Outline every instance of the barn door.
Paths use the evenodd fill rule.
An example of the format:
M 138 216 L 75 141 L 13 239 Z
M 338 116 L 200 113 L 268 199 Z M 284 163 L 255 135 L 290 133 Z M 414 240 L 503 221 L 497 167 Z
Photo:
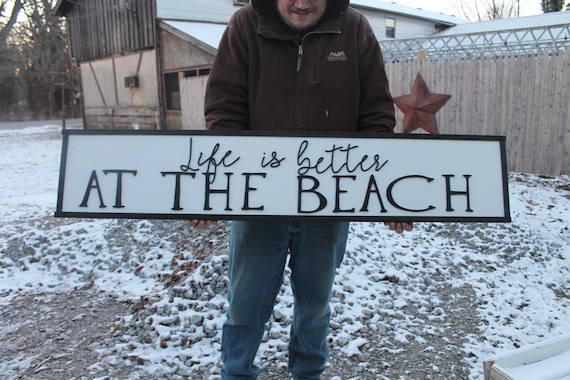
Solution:
M 208 76 L 206 75 L 198 75 L 196 76 L 185 76 L 180 79 L 180 94 L 181 102 L 182 124 L 182 129 L 205 129 L 204 107 L 204 103 L 206 84 Z

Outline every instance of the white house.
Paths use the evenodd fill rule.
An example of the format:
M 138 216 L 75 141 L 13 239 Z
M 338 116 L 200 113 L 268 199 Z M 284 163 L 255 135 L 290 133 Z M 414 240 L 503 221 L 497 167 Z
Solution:
M 425 37 L 459 24 L 467 23 L 469 21 L 453 16 L 401 5 L 386 1 L 378 0 L 352 0 L 350 5 L 365 15 L 371 24 L 378 40 L 400 39 L 421 37 Z M 175 20 L 189 22 L 199 22 L 226 25 L 233 13 L 242 6 L 250 2 L 249 0 L 158 0 L 157 5 L 157 17 L 162 20 Z
M 416 59 L 418 50 L 423 50 L 427 58 L 456 58 L 474 56 L 499 56 L 524 54 L 551 53 L 561 53 L 570 49 L 570 12 L 564 11 L 514 18 L 510 18 L 468 23 L 461 23 L 427 37 L 389 40 L 380 41 L 385 59 L 390 60 Z

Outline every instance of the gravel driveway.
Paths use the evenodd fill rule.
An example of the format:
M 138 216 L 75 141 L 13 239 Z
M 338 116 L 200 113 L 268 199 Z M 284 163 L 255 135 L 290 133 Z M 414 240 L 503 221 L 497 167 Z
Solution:
M 158 312 L 150 299 L 125 301 L 88 286 L 63 292 L 16 295 L 9 304 L 3 305 L 0 314 L 0 342 L 0 379 L 60 380 L 65 379 L 217 379 L 219 370 L 208 368 L 187 368 L 183 374 L 178 371 L 149 374 L 143 365 L 127 355 L 112 354 L 113 346 L 126 335 L 149 336 L 149 326 L 139 322 L 146 321 Z M 418 328 L 414 332 L 419 338 L 412 342 L 393 340 L 388 345 L 385 336 L 389 333 L 387 325 L 381 324 L 373 328 L 365 327 L 354 333 L 361 339 L 362 345 L 354 348 L 359 354 L 347 354 L 334 348 L 340 341 L 331 339 L 331 358 L 323 379 L 465 379 L 469 376 L 469 365 L 461 348 L 467 341 L 467 336 L 478 333 L 477 328 L 480 324 L 475 293 L 470 287 L 453 288 L 443 282 L 440 286 L 435 283 L 445 318 L 426 320 L 425 310 L 420 310 L 419 305 L 407 304 L 405 314 Z M 215 244 L 192 248 L 205 253 L 200 259 L 178 263 L 188 272 L 196 270 L 204 259 L 207 263 L 216 255 L 223 257 L 227 241 L 227 224 L 202 234 L 216 234 Z M 259 379 L 289 379 L 282 353 L 262 361 L 263 371 Z M 128 236 L 128 223 L 123 222 L 109 232 L 108 239 L 128 246 L 135 243 Z M 160 235 L 172 233 L 173 222 L 156 220 L 155 227 Z M 168 288 L 174 289 L 184 283 L 182 277 L 172 275 L 164 279 Z M 189 231 L 180 244 L 196 241 L 210 241 L 206 235 L 195 241 L 196 231 Z M 332 322 L 332 332 L 342 330 L 338 322 Z M 289 321 L 282 321 L 283 328 L 287 328 Z M 392 278 L 385 278 L 386 282 L 397 282 Z M 420 328 L 429 322 L 429 330 Z M 226 289 L 218 289 L 222 294 Z

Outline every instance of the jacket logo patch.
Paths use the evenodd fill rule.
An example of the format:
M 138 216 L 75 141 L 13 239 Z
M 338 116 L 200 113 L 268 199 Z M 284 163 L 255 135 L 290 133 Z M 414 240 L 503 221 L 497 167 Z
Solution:
M 327 61 L 332 62 L 338 62 L 340 61 L 344 62 L 348 61 L 348 59 L 344 51 L 340 51 L 336 52 L 332 51 L 328 54 Z

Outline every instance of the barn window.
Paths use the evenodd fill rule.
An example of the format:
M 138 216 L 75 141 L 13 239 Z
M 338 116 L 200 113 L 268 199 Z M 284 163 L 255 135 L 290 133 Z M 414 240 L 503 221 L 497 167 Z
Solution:
M 396 20 L 393 18 L 386 18 L 385 21 L 386 33 L 386 37 L 389 38 L 395 38 L 396 34 Z
M 183 76 L 184 78 L 201 76 L 205 76 L 209 75 L 210 72 L 210 68 L 203 68 L 199 69 L 196 69 L 183 71 Z
M 167 110 L 181 110 L 180 91 L 179 79 L 177 71 L 172 73 L 164 73 L 164 81 L 166 101 L 166 106 Z

